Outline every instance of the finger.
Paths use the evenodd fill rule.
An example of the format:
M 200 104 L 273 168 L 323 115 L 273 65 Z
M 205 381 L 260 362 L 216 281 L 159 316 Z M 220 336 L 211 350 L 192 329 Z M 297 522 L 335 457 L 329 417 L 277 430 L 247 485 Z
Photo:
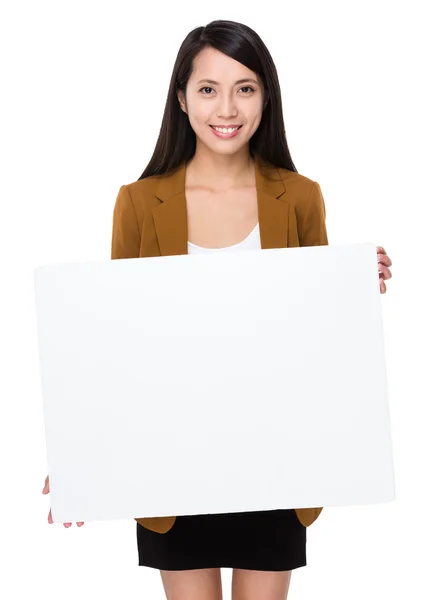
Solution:
M 72 523 L 66 522 L 64 524 L 65 528 L 67 528 L 71 527 Z
M 381 262 L 381 263 L 386 265 L 387 266 L 391 266 L 392 264 L 392 262 L 389 256 L 385 254 L 377 254 L 377 259 L 378 263 Z
M 84 522 L 77 522 L 77 526 L 80 527 L 84 525 Z
M 390 269 L 384 265 L 380 264 L 379 263 L 378 268 L 379 276 L 383 278 L 384 279 L 388 279 L 392 277 L 392 274 Z
M 386 285 L 383 279 L 380 278 L 380 293 L 382 294 L 386 292 Z
M 386 254 L 386 252 L 384 248 L 380 246 L 377 246 L 376 249 L 377 249 L 377 253 L 381 253 Z
M 49 476 L 47 476 L 45 480 L 45 484 L 42 493 L 45 494 L 49 493 Z

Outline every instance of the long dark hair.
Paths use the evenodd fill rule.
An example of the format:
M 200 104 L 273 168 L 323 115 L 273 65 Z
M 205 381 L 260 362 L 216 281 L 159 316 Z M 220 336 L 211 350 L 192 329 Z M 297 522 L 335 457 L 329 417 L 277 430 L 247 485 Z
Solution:
M 179 49 L 172 74 L 160 131 L 154 151 L 150 161 L 139 179 L 155 175 L 167 174 L 193 157 L 196 147 L 196 136 L 189 122 L 187 114 L 181 110 L 177 96 L 178 89 L 184 92 L 193 69 L 193 61 L 196 55 L 206 47 L 211 47 L 238 61 L 259 75 L 264 85 L 264 105 L 261 123 L 249 141 L 250 154 L 264 163 L 297 172 L 289 152 L 283 118 L 281 94 L 277 71 L 270 53 L 258 34 L 246 25 L 228 20 L 214 20 L 207 25 L 193 29 L 187 36 Z

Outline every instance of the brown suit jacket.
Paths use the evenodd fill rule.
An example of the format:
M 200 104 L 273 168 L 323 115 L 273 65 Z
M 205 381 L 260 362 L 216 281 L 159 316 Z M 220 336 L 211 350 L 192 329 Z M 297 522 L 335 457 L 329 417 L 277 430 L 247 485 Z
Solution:
M 187 217 L 185 191 L 185 175 L 186 163 L 183 162 L 177 169 L 165 175 L 148 177 L 120 187 L 114 207 L 111 249 L 111 259 L 118 259 L 187 254 Z M 262 249 L 323 245 L 328 245 L 325 218 L 326 214 L 324 200 L 318 183 L 298 173 L 264 164 L 255 157 L 255 168 L 261 243 Z M 137 518 L 135 520 L 144 527 L 159 533 L 167 533 L 175 523 L 176 516 Z M 323 509 L 319 508 L 294 508 L 301 523 L 306 527 L 312 524 Z

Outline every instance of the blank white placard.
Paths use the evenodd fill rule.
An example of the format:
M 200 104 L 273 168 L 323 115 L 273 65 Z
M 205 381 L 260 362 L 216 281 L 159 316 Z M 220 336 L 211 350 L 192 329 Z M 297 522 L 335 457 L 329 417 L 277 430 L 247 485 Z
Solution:
M 353 244 L 101 261 L 40 266 L 34 271 L 37 325 L 52 515 L 56 522 L 316 507 L 387 502 L 393 500 L 395 493 L 380 292 L 375 244 Z

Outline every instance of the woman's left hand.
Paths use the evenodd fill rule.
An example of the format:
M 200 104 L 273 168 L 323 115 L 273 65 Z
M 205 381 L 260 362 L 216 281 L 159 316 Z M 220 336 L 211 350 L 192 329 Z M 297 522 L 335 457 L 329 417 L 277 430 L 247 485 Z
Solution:
M 392 264 L 391 260 L 386 253 L 385 249 L 382 247 L 377 247 L 377 257 L 379 277 L 380 287 L 380 294 L 385 293 L 387 290 L 386 285 L 384 280 L 389 279 L 393 276 L 389 268 Z

